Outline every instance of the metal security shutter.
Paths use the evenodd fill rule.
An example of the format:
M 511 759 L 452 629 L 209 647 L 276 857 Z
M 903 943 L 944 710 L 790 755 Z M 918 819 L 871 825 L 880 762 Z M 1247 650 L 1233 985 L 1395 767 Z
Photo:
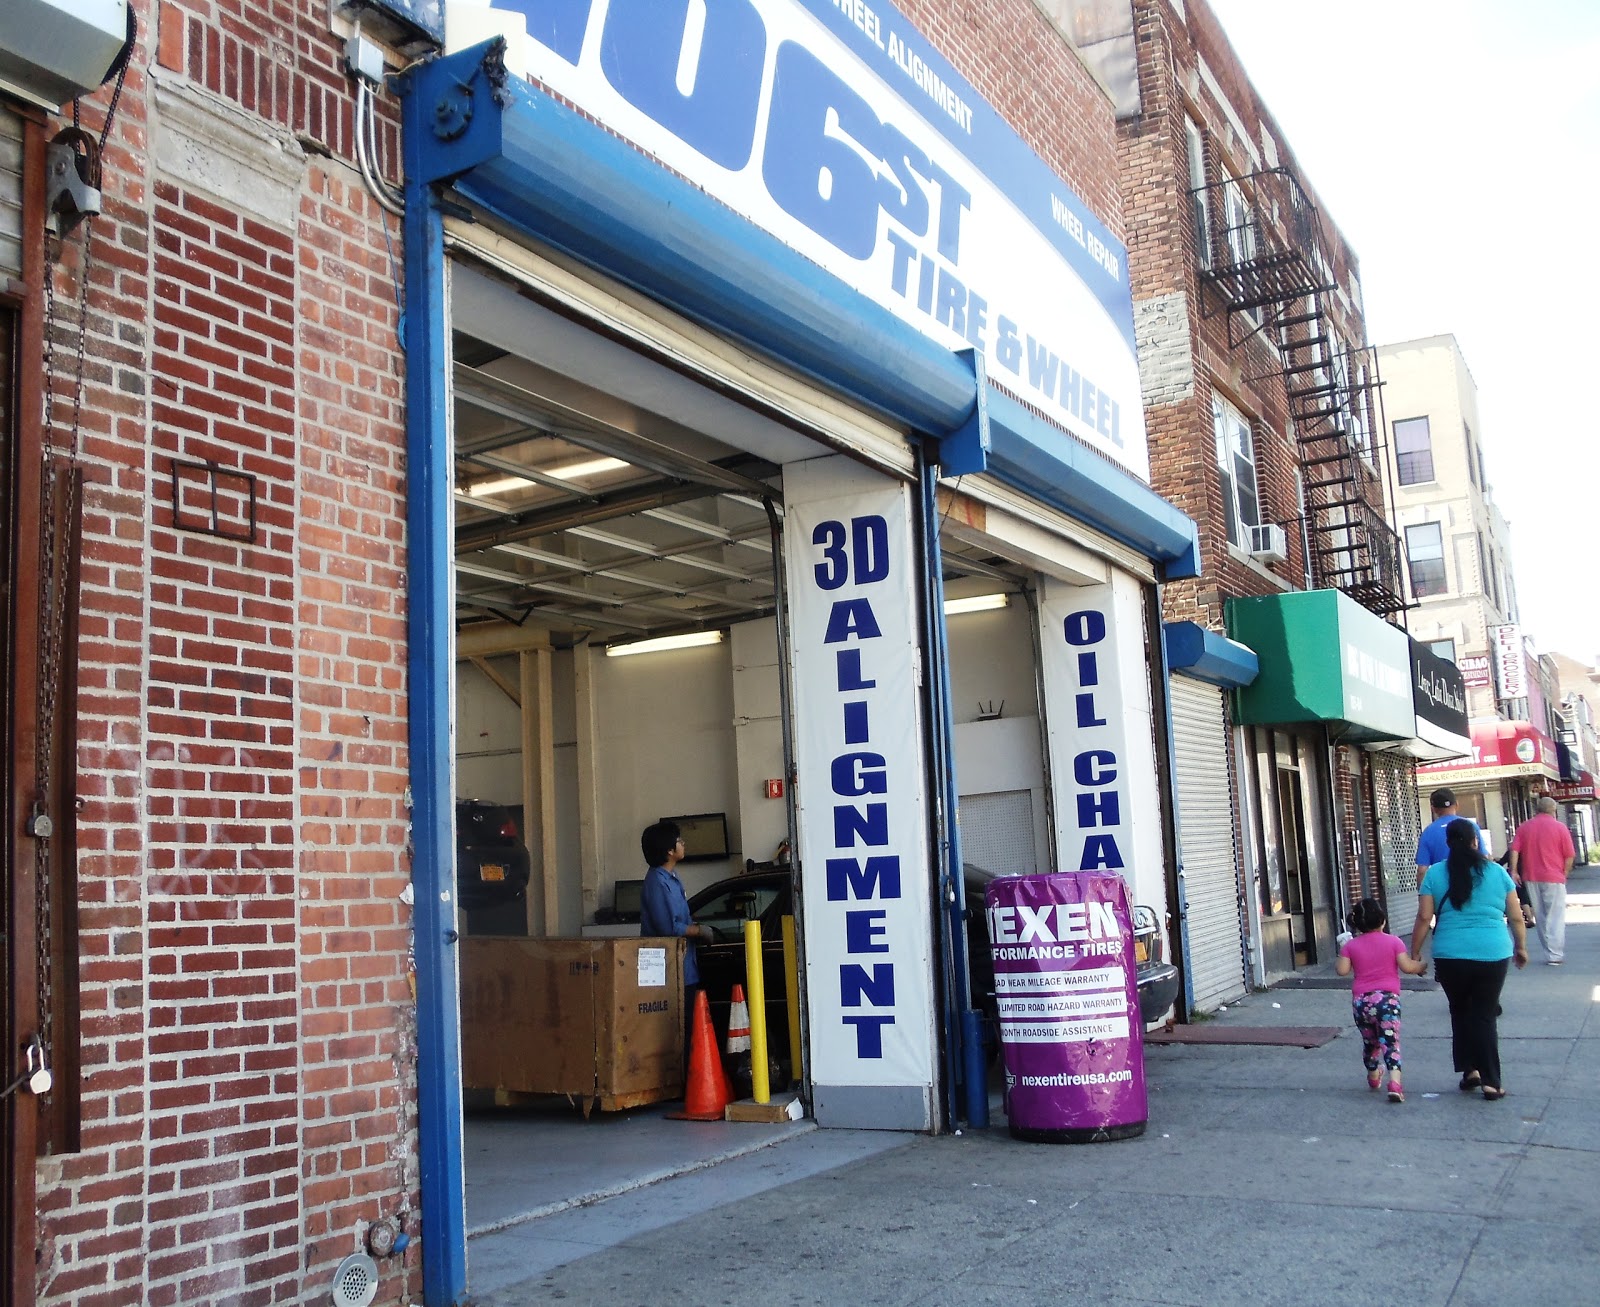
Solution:
M 1208 1011 L 1246 992 L 1235 830 L 1235 802 L 1229 761 L 1228 726 L 1221 689 L 1180 675 L 1171 679 L 1174 757 L 1187 909 L 1188 967 L 1195 1011 Z
M 1391 932 L 1406 937 L 1414 924 L 1417 905 L 1417 883 L 1415 857 L 1421 826 L 1415 779 L 1415 764 L 1408 758 L 1374 753 L 1371 757 L 1372 792 L 1379 838 L 1378 856 L 1382 890 Z

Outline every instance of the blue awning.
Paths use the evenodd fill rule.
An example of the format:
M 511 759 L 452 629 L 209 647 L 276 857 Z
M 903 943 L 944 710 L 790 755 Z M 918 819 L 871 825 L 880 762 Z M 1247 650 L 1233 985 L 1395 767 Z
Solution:
M 1140 552 L 1170 579 L 1199 575 L 1198 531 L 1193 521 L 1139 480 L 985 381 L 970 357 L 945 348 L 792 249 L 574 110 L 504 71 L 493 42 L 419 66 L 398 80 L 405 102 L 407 187 L 449 182 L 461 196 L 545 245 L 553 246 L 718 332 L 741 342 L 921 435 L 949 439 L 960 456 L 945 459 L 948 470 L 983 470 Z M 987 419 L 987 440 L 969 438 L 980 411 Z
M 1164 622 L 1163 629 L 1169 670 L 1227 688 L 1248 686 L 1259 674 L 1259 663 L 1255 652 L 1247 646 L 1192 622 Z

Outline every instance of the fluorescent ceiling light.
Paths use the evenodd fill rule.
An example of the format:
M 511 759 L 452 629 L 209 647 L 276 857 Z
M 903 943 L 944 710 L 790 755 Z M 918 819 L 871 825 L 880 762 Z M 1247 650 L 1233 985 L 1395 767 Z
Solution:
M 565 480 L 576 480 L 628 467 L 625 461 L 612 457 L 602 457 L 542 470 L 548 475 Z
M 946 616 L 999 609 L 1008 606 L 1010 598 L 1008 593 L 1001 592 L 944 600 L 943 609 Z
M 491 497 L 532 484 L 529 479 L 519 476 L 507 476 L 478 483 L 468 488 L 465 493 L 471 497 Z
M 615 657 L 719 644 L 724 637 L 721 630 L 687 633 L 607 646 L 605 652 L 608 657 Z

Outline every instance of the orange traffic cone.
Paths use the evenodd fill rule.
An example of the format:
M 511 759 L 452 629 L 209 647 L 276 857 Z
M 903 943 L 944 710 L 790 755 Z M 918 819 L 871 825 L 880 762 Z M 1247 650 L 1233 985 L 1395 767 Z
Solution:
M 674 1119 L 697 1120 L 722 1120 L 732 1096 L 720 1058 L 715 1048 L 715 1037 L 710 1015 L 708 997 L 702 988 L 696 995 L 690 1061 L 688 1071 L 684 1111 L 667 1114 Z
M 725 1049 L 726 1053 L 730 1056 L 741 1052 L 748 1053 L 751 1048 L 750 1020 L 748 1006 L 742 984 L 735 983 L 732 989 L 727 1039 Z

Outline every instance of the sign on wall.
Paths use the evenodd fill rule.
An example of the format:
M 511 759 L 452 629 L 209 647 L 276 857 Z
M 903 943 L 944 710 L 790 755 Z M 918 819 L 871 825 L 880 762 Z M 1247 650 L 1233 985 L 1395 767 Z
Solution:
M 919 648 L 909 489 L 839 456 L 784 467 L 785 533 L 793 665 L 797 817 L 802 865 L 812 1072 L 817 1118 L 826 1123 L 928 1128 L 935 1082 L 931 900 L 919 710 Z M 879 1107 L 837 1092 L 840 1087 L 906 1089 L 904 1094 L 880 1096 Z M 828 1120 L 832 1104 L 846 1102 L 845 1119 Z M 885 1120 L 883 1111 L 911 1114 Z
M 1491 661 L 1488 655 L 1463 655 L 1457 661 L 1466 688 L 1486 688 L 1492 685 Z
M 954 349 L 975 348 L 984 354 L 988 376 L 1100 452 L 1147 481 L 1149 470 L 1124 246 L 893 6 L 835 0 L 496 0 L 494 10 L 456 4 L 447 10 L 450 49 L 460 49 L 502 31 L 511 13 L 526 19 L 527 37 L 510 40 L 509 69 L 559 95 L 927 335 Z
M 1056 798 L 1056 869 L 1065 872 L 1114 872 L 1131 879 L 1135 865 L 1134 768 L 1149 761 L 1147 748 L 1131 748 L 1124 702 L 1123 650 L 1142 650 L 1137 624 L 1130 644 L 1126 616 L 1120 621 L 1113 585 L 1074 587 L 1047 582 L 1040 601 L 1042 671 L 1047 711 L 1047 731 Z M 1147 826 L 1159 828 L 1149 811 L 1145 813 Z
M 1525 698 L 1528 694 L 1525 654 L 1520 627 L 1511 623 L 1491 628 L 1491 639 L 1498 670 L 1498 697 L 1503 700 Z

